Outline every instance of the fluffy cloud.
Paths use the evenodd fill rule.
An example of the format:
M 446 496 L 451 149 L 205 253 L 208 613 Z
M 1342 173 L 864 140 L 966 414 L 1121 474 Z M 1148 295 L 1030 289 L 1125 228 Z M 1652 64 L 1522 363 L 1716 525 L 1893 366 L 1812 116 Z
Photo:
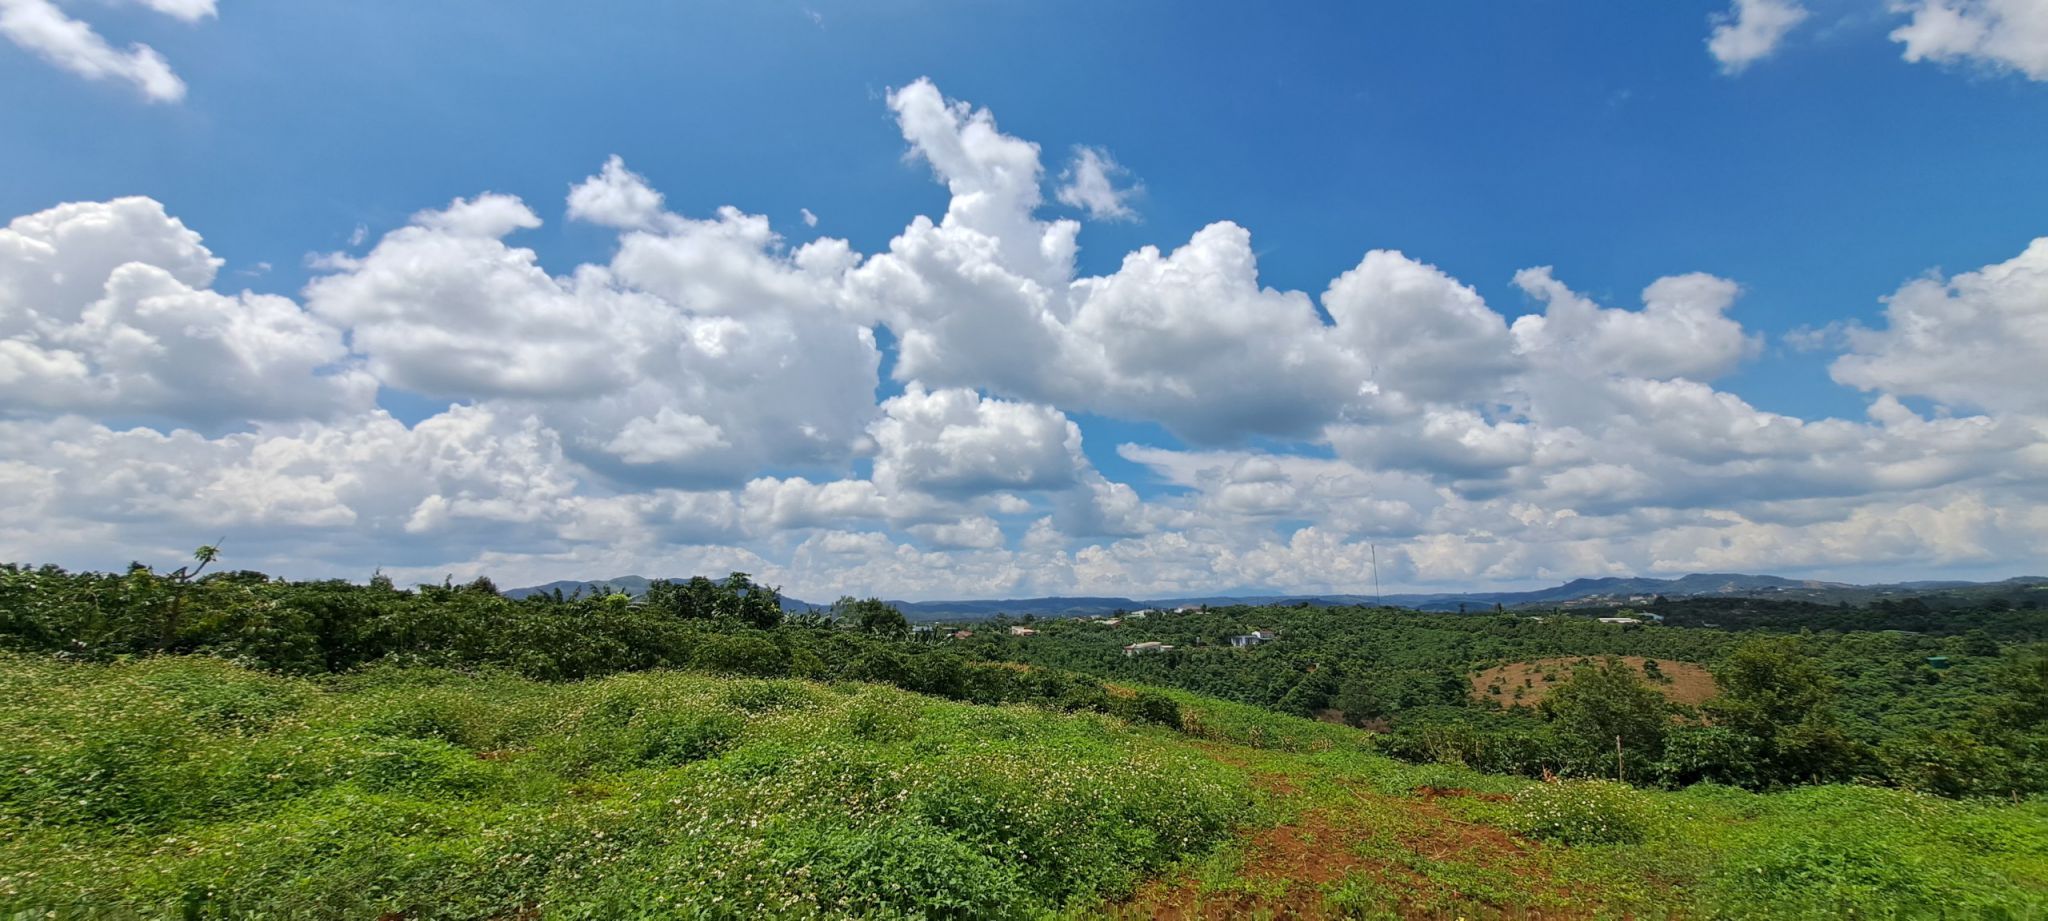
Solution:
M 1518 369 L 1521 361 L 1513 352 L 1508 326 L 1474 291 L 1432 266 L 1417 262 L 1396 251 L 1374 250 L 1332 283 L 1321 300 L 1346 341 L 1364 361 L 1368 378 L 1425 401 L 1478 399 L 1497 391 L 1500 378 Z
M 955 389 L 932 392 L 914 384 L 903 394 L 882 403 L 883 417 L 870 428 L 879 449 L 874 466 L 874 482 L 888 490 L 904 489 L 958 496 L 1013 490 L 1062 489 L 1072 485 L 1087 462 L 1081 457 L 1081 430 L 1055 408 L 984 399 L 972 391 Z
M 1554 364 L 1634 377 L 1709 380 L 1726 373 L 1759 350 L 1761 342 L 1746 334 L 1738 323 L 1725 315 L 1739 292 L 1734 282 L 1701 273 L 1659 279 L 1643 291 L 1643 311 L 1604 309 L 1555 280 L 1549 267 L 1524 269 L 1514 276 L 1515 285 L 1545 304 L 1544 313 L 1516 319 L 1511 332 L 1520 351 Z
M 1911 13 L 1911 20 L 1891 33 L 1891 39 L 1904 45 L 1903 56 L 1907 61 L 1970 62 L 1996 69 L 2016 71 L 2035 81 L 2048 80 L 2048 5 L 2036 0 L 1914 0 L 1903 7 Z
M 1081 210 L 1094 219 L 1131 220 L 1138 216 L 1128 203 L 1140 188 L 1136 185 L 1118 186 L 1116 181 L 1129 171 L 1116 162 L 1106 150 L 1090 147 L 1078 147 L 1066 169 L 1062 173 L 1055 197 L 1062 203 Z
M 38 471 L 46 484 L 33 511 L 54 521 L 85 518 L 122 529 L 124 546 L 179 546 L 202 532 L 223 532 L 251 545 L 247 553 L 288 555 L 291 548 L 320 548 L 314 559 L 382 554 L 406 555 L 430 539 L 434 552 L 461 554 L 484 548 L 544 544 L 556 539 L 553 528 L 584 506 L 553 435 L 532 420 L 507 419 L 482 409 L 457 408 L 410 428 L 379 412 L 328 423 L 293 423 L 208 439 L 192 432 L 113 428 L 75 417 L 0 423 L 0 450 L 20 470 Z M 11 558 L 39 558 L 44 551 L 19 545 L 6 548 Z
M 15 219 L 0 234 L 0 412 L 30 410 L 152 417 L 210 428 L 256 420 L 332 415 L 369 408 L 377 383 L 349 361 L 340 330 L 307 314 L 286 298 L 252 294 L 227 295 L 210 290 L 219 262 L 192 232 L 148 198 L 125 198 L 103 203 L 67 204 Z
M 157 51 L 139 42 L 123 50 L 115 48 L 89 25 L 69 16 L 51 0 L 0 0 L 0 35 L 58 67 L 91 80 L 110 79 L 131 83 L 151 102 L 177 102 L 185 96 L 186 86 Z M 215 0 L 135 0 L 155 11 L 190 23 L 216 15 Z
M 645 178 L 625 168 L 622 157 L 614 155 L 608 159 L 600 173 L 573 187 L 568 198 L 568 214 L 570 218 L 621 229 L 644 229 L 652 226 L 663 213 L 664 197 L 648 185 Z
M 1306 295 L 1260 287 L 1249 232 L 1231 223 L 1218 223 L 1198 231 L 1187 244 L 1166 255 L 1149 246 L 1127 256 L 1117 274 L 1074 282 L 1074 318 L 1062 329 L 1063 363 L 1049 372 L 1063 376 L 1066 400 L 1112 415 L 1156 420 L 1198 442 L 1228 441 L 1250 434 L 1298 436 L 1311 432 L 1358 390 L 1355 362 L 1332 338 Z
M 538 226 L 540 218 L 517 198 L 487 194 L 419 214 L 360 258 L 339 258 L 306 289 L 309 310 L 351 331 L 352 344 L 382 382 L 401 389 L 455 400 L 507 400 L 560 430 L 570 453 L 617 476 L 673 484 L 740 483 L 766 465 L 837 463 L 865 436 L 879 360 L 872 333 L 835 307 L 843 243 L 825 240 L 785 254 L 765 219 L 725 208 L 712 220 L 692 220 L 659 210 L 661 198 L 615 159 L 570 193 L 571 215 L 624 229 L 618 251 L 608 265 L 583 264 L 562 278 L 547 274 L 534 251 L 506 243 L 508 235 Z
M 1755 62 L 1773 54 L 1788 33 L 1809 17 L 1809 12 L 1796 0 L 1736 0 L 1727 12 L 1716 17 L 1716 24 L 1707 41 L 1708 52 L 1719 62 L 1725 74 L 1739 73 Z
M 1847 331 L 1850 353 L 1833 362 L 1831 373 L 1838 382 L 1863 389 L 1926 397 L 1959 407 L 2048 414 L 2048 388 L 2040 384 L 2041 369 L 2048 366 L 2048 236 L 2034 240 L 2021 254 L 2007 261 L 1944 279 L 1932 275 L 1908 283 L 1887 298 L 1884 329 L 1851 328 Z
M 367 256 L 334 263 L 344 271 L 315 280 L 307 289 L 307 305 L 316 315 L 351 330 L 353 341 L 379 379 L 400 388 L 432 396 L 462 398 L 500 396 L 557 397 L 588 396 L 620 389 L 631 380 L 627 367 L 640 358 L 649 336 L 666 334 L 660 309 L 613 288 L 602 271 L 586 271 L 566 280 L 549 277 L 533 251 L 506 245 L 504 236 L 540 226 L 540 219 L 515 197 L 487 194 L 416 215 L 410 225 L 386 235 Z
M 1930 61 L 1947 64 L 1973 64 L 1988 70 L 2016 72 L 2034 81 L 2048 81 L 2048 5 L 2036 0 L 1899 0 L 1888 5 L 1892 12 L 1908 18 L 1888 35 L 1893 42 L 1903 45 L 1902 56 L 1908 62 Z M 1708 51 L 1720 63 L 1723 73 L 1732 75 L 1777 52 L 1787 35 L 1812 16 L 1800 0 L 1735 0 L 1729 10 L 1713 17 L 1715 25 L 1707 40 Z
M 1243 589 L 1365 591 L 1376 554 L 1388 587 L 1533 581 L 1596 574 L 1706 569 L 2018 565 L 2047 551 L 2048 409 L 2029 375 L 2048 358 L 2048 239 L 2003 264 L 1909 283 L 1888 299 L 1884 327 L 1810 336 L 1812 348 L 1845 348 L 1834 377 L 1871 395 L 1862 418 L 1804 419 L 1764 410 L 1715 384 L 1758 353 L 1761 340 L 1741 323 L 1736 282 L 1696 272 L 1657 279 L 1630 305 L 1600 305 L 1539 266 L 1512 279 L 1541 311 L 1511 319 L 1464 282 L 1404 252 L 1374 249 L 1314 295 L 1264 285 L 1249 230 L 1218 221 L 1174 246 L 1138 248 L 1106 275 L 1078 273 L 1079 223 L 1041 217 L 1047 178 L 1037 146 L 999 131 L 994 118 L 920 81 L 888 95 L 910 153 L 952 193 L 940 218 L 916 217 L 878 253 L 829 237 L 792 247 L 763 217 L 732 208 L 687 217 L 616 157 L 568 191 L 566 216 L 617 234 L 610 254 L 559 273 L 521 241 L 549 209 L 487 192 L 418 213 L 358 255 L 327 257 L 300 299 L 214 290 L 220 259 L 149 199 L 66 205 L 16 219 L 0 235 L 0 557 L 104 566 L 162 557 L 225 534 L 240 564 L 298 574 L 492 575 L 502 581 L 746 570 L 803 598 L 1175 593 Z M 1122 444 L 1115 480 L 1083 453 L 1084 412 L 1163 426 L 1183 445 Z M 449 401 L 447 409 L 407 424 L 375 406 L 379 388 Z M 894 337 L 898 395 L 881 399 L 879 325 Z

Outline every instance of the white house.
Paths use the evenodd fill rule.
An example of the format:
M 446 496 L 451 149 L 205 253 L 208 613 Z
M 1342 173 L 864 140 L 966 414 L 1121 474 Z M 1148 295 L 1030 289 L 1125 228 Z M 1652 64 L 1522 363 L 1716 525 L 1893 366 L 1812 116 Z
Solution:
M 1276 638 L 1276 634 L 1265 630 L 1259 630 L 1248 634 L 1231 636 L 1230 641 L 1234 647 L 1243 648 L 1255 646 L 1261 643 L 1270 641 Z
M 1126 657 L 1134 657 L 1139 655 L 1161 653 L 1173 650 L 1175 646 L 1154 641 L 1148 641 L 1126 645 L 1123 650 Z
M 1026 637 L 1035 636 L 1039 633 L 1034 629 L 1021 626 L 1010 626 L 1009 631 L 1011 636 Z

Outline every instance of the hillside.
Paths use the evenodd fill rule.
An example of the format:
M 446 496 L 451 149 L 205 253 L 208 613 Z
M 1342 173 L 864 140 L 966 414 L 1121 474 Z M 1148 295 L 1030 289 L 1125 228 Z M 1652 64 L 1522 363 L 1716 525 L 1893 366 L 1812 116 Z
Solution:
M 2033 597 L 2048 603 L 2048 577 L 2020 577 L 1994 582 L 1933 581 L 1861 585 L 1746 574 L 1704 573 L 1669 579 L 1608 577 L 1576 579 L 1553 587 L 1523 591 L 1444 593 L 1400 593 L 1381 596 L 1335 593 L 1183 596 L 1146 599 L 1116 596 L 1053 596 L 1001 599 L 889 601 L 914 621 L 983 619 L 1003 614 L 1044 618 L 1090 616 L 1150 608 L 1295 605 L 1342 606 L 1381 604 L 1430 611 L 1478 611 L 1500 606 L 1506 608 L 1580 606 L 1642 602 L 1661 596 L 1668 599 L 1730 597 L 1859 604 L 1890 598 L 1933 597 L 1975 601 L 1993 597 Z M 560 591 L 567 596 L 608 590 L 642 595 L 653 580 L 636 574 L 601 580 L 568 580 L 506 590 L 503 594 L 514 599 Z M 827 605 L 785 597 L 784 609 L 799 612 Z
M 1482 701 L 1490 698 L 1506 706 L 1536 707 L 1555 688 L 1570 680 L 1575 666 L 1592 661 L 1584 656 L 1566 656 L 1507 663 L 1477 671 L 1471 677 L 1471 698 Z M 1717 692 L 1715 680 L 1705 667 L 1692 663 L 1650 659 L 1642 656 L 1617 656 L 1617 660 L 1622 662 L 1671 702 L 1688 706 L 1699 706 Z
M 2048 803 L 1972 804 L 1874 788 L 1817 787 L 1766 796 L 1707 786 L 1666 794 L 1597 783 L 1547 784 L 1380 758 L 1362 733 L 1177 693 L 1185 730 L 1137 727 L 1109 717 L 946 702 L 886 687 L 657 672 L 564 684 L 394 667 L 323 680 L 269 676 L 205 658 L 164 658 L 104 667 L 0 656 L 0 732 L 15 741 L 0 756 L 0 912 L 201 917 L 420 918 L 1097 917 L 1633 917 L 2034 916 L 2048 910 Z

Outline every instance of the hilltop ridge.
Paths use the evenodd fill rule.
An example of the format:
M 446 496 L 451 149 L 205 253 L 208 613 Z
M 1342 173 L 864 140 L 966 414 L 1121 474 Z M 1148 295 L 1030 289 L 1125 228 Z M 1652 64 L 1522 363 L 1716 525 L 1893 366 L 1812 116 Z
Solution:
M 1381 603 L 1427 611 L 1454 611 L 1501 607 L 1592 605 L 1690 597 L 1755 596 L 1826 603 L 1864 603 L 1884 597 L 1972 591 L 2048 590 L 2048 577 L 2024 576 L 1989 582 L 1934 580 L 1878 584 L 1859 584 L 1742 573 L 1695 573 L 1674 578 L 1624 577 L 1579 578 L 1544 589 L 1494 592 L 1398 593 L 1379 596 L 1352 593 L 1222 594 L 1143 598 L 1119 596 L 1045 596 L 1024 598 L 888 601 L 912 620 L 975 619 L 1003 614 L 1045 617 L 1092 616 L 1118 611 L 1195 606 L 1318 604 L 1335 606 Z M 560 590 L 565 594 L 588 593 L 607 588 L 638 595 L 654 580 L 637 574 L 598 580 L 564 580 L 504 591 L 512 599 Z M 823 608 L 829 604 L 783 596 L 784 609 L 795 611 Z

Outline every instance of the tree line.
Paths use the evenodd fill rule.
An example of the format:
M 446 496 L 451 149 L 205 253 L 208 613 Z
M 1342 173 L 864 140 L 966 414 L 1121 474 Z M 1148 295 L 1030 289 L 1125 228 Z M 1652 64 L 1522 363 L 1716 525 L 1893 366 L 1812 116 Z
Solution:
M 1125 619 L 1115 628 L 1087 620 L 1037 623 L 1038 635 L 1020 639 L 992 629 L 970 642 L 977 655 L 1187 690 L 1300 715 L 1340 720 L 1374 730 L 1380 749 L 1409 760 L 1457 762 L 1494 773 L 1594 775 L 1668 787 L 1709 781 L 1759 789 L 1818 782 L 1865 781 L 1954 796 L 2048 793 L 2048 615 L 2037 607 L 1998 605 L 1933 612 L 1923 606 L 1887 603 L 1859 609 L 1802 604 L 1758 606 L 1722 603 L 1717 608 L 1770 622 L 1740 629 L 1602 625 L 1588 612 L 1437 614 L 1379 608 L 1239 606 Z M 1674 705 L 1635 669 L 1609 659 L 1623 655 L 1706 665 L 1715 677 L 1719 693 L 1698 707 Z M 1575 661 L 1556 670 L 1540 705 L 1475 691 L 1474 675 L 1493 665 L 1561 657 Z M 1228 638 L 1260 629 L 1277 631 L 1278 639 L 1247 649 L 1233 648 Z M 1126 657 L 1122 646 L 1151 639 L 1177 647 L 1164 654 Z M 1691 617 L 1714 607 L 1690 605 Z
M 375 664 L 506 670 L 540 680 L 570 680 L 645 669 L 685 668 L 740 675 L 882 682 L 922 693 L 983 704 L 1025 703 L 1068 711 L 1098 711 L 1135 721 L 1180 727 L 1180 708 L 1162 694 L 1120 692 L 1094 677 L 1058 668 L 1017 668 L 974 658 L 948 644 L 918 639 L 899 610 L 875 599 L 843 599 L 828 609 L 785 614 L 779 592 L 737 572 L 725 578 L 656 582 L 639 598 L 612 591 L 506 598 L 488 579 L 402 589 L 381 574 L 362 585 L 339 580 L 291 581 L 245 570 L 199 574 L 199 567 L 161 573 L 138 563 L 116 574 L 0 564 L 0 650 L 101 662 L 152 654 L 208 655 L 278 672 L 307 675 L 345 672 Z

